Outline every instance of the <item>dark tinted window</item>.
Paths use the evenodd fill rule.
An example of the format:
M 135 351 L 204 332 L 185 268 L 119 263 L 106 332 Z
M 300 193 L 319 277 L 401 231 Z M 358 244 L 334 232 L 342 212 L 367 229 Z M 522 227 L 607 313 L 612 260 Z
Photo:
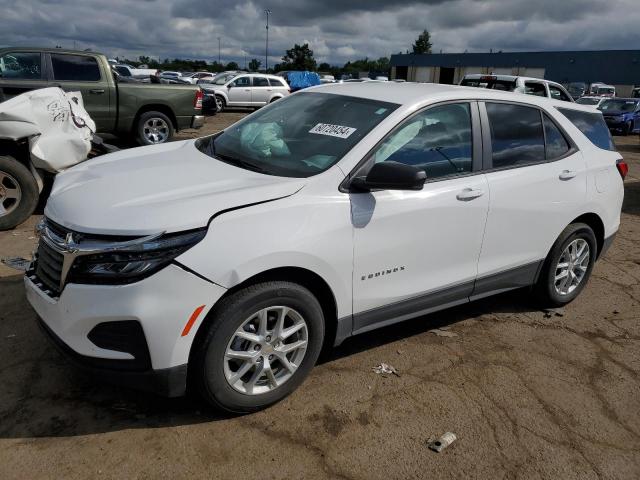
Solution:
M 269 83 L 270 81 L 271 86 L 276 87 L 285 87 L 284 83 L 281 81 L 277 79 L 271 78 L 269 78 Z
M 515 80 L 501 80 L 486 78 L 476 79 L 472 79 L 466 78 L 461 81 L 460 85 L 474 87 L 491 89 L 505 91 L 514 91 L 516 87 L 516 83 Z
M 491 128 L 493 168 L 498 168 L 543 161 L 545 160 L 545 147 L 541 115 L 539 109 L 523 106 L 507 104 L 487 103 L 486 106 Z
M 465 103 L 445 105 L 429 109 L 412 117 L 399 126 L 383 143 L 375 152 L 373 158 L 375 163 L 386 161 L 392 161 L 419 167 L 427 172 L 427 178 L 436 178 L 449 175 L 455 175 L 472 171 L 472 128 L 469 104 Z
M 253 86 L 256 87 L 264 87 L 269 86 L 269 83 L 266 77 L 254 77 L 253 80 Z
M 525 82 L 525 93 L 531 95 L 545 97 L 547 96 L 546 91 L 544 84 L 536 82 Z
M 564 101 L 568 101 L 570 102 L 571 100 L 566 93 L 559 88 L 555 86 L 551 85 L 549 85 L 549 89 L 551 97 L 558 100 Z
M 8 53 L 0 56 L 0 77 L 11 79 L 41 79 L 41 57 L 40 53 L 24 52 L 17 52 L 15 53 Z
M 608 128 L 601 113 L 595 113 L 585 112 L 571 109 L 559 108 L 557 109 L 574 124 L 593 144 L 602 149 L 614 151 L 616 150 L 614 145 Z
M 88 56 L 59 54 L 51 54 L 51 58 L 55 80 L 64 81 L 96 81 L 100 80 L 100 70 L 96 59 Z
M 116 66 L 115 69 L 120 75 L 125 76 L 131 76 L 131 73 L 129 69 L 123 66 Z
M 558 158 L 566 154 L 571 148 L 569 144 L 560 130 L 546 114 L 543 114 L 546 145 L 546 160 L 552 160 Z

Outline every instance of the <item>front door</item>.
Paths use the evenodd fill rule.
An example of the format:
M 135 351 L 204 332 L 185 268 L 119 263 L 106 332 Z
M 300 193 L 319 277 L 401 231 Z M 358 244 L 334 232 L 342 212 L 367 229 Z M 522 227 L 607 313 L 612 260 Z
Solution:
M 234 79 L 229 85 L 227 93 L 228 101 L 228 105 L 233 106 L 252 106 L 252 95 L 251 91 L 252 87 L 251 76 L 241 76 Z
M 40 52 L 27 52 L 21 51 L 5 53 L 0 56 L 0 102 L 4 101 L 28 91 L 47 87 L 47 81 L 44 68 L 43 57 Z
M 364 174 L 376 162 L 393 161 L 415 166 L 427 171 L 427 181 L 421 191 L 375 191 L 368 193 L 351 193 L 352 220 L 354 227 L 354 260 L 353 293 L 354 331 L 363 331 L 444 305 L 465 302 L 473 287 L 488 209 L 489 199 L 486 177 L 479 172 L 481 152 L 477 104 L 464 102 L 435 106 L 418 113 L 403 122 L 374 151 L 357 175 Z
M 79 91 L 81 92 L 85 109 L 89 114 L 96 124 L 97 132 L 109 132 L 115 129 L 116 115 L 111 115 L 111 92 L 105 75 L 111 75 L 111 72 L 102 72 L 97 59 L 92 55 L 57 53 L 49 53 L 52 75 L 51 85 L 59 87 L 68 92 Z

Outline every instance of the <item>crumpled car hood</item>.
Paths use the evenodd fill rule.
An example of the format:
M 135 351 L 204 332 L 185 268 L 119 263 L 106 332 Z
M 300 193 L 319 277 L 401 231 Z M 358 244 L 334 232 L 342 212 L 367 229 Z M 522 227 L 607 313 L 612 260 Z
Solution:
M 206 155 L 197 149 L 194 140 L 184 141 L 120 151 L 84 162 L 58 175 L 45 209 L 45 215 L 56 223 L 78 232 L 115 235 L 142 235 L 161 232 L 173 232 L 206 226 L 210 218 L 221 211 L 290 196 L 305 186 L 305 179 L 272 176 L 242 169 Z

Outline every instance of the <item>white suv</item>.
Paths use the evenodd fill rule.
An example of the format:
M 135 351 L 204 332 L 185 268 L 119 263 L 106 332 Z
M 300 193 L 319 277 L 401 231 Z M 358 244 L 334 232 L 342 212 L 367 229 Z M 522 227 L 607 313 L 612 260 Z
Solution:
M 291 90 L 285 79 L 274 75 L 254 74 L 243 74 L 223 76 L 216 77 L 213 83 L 200 85 L 206 97 L 213 97 L 218 112 L 222 111 L 227 107 L 261 107 L 289 95 Z
M 36 258 L 25 278 L 27 296 L 45 330 L 74 359 L 106 377 L 174 396 L 184 394 L 188 378 L 211 404 L 236 412 L 252 411 L 276 402 L 297 388 L 317 361 L 322 345 L 336 345 L 352 335 L 514 288 L 531 287 L 545 304 L 560 306 L 572 301 L 584 287 L 597 258 L 608 248 L 618 228 L 627 166 L 615 150 L 602 115 L 591 108 L 547 99 L 455 86 L 369 82 L 321 86 L 296 93 L 249 116 L 215 136 L 119 152 L 88 161 L 58 175 L 46 207 Z

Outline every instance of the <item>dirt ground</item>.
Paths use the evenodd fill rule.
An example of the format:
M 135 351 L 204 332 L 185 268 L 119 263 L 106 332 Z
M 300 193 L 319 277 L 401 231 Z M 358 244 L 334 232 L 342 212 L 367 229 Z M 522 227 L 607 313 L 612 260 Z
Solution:
M 432 478 L 549 479 L 640 479 L 640 147 L 638 137 L 616 138 L 620 150 L 631 166 L 620 230 L 612 249 L 598 263 L 588 287 L 576 301 L 562 310 L 544 312 L 533 307 L 526 292 L 513 292 L 407 322 L 350 339 L 313 370 L 309 379 L 289 398 L 261 413 L 234 417 L 211 412 L 195 398 L 169 400 L 100 384 L 100 379 L 87 378 L 70 367 L 38 331 L 33 312 L 25 300 L 21 276 L 0 264 L 0 479 L 79 478 L 227 478 L 266 479 L 297 478 L 388 479 Z M 38 216 L 12 232 L 0 233 L 0 256 L 28 255 L 34 244 L 32 230 Z M 426 445 L 428 438 L 451 430 L 459 439 L 441 454 L 430 451 Z M 226 113 L 208 119 L 205 130 L 183 133 L 185 137 L 216 131 L 244 114 Z M 381 362 L 393 364 L 401 376 L 380 377 L 371 368 Z M 428 330 L 443 326 L 450 336 L 438 336 Z

